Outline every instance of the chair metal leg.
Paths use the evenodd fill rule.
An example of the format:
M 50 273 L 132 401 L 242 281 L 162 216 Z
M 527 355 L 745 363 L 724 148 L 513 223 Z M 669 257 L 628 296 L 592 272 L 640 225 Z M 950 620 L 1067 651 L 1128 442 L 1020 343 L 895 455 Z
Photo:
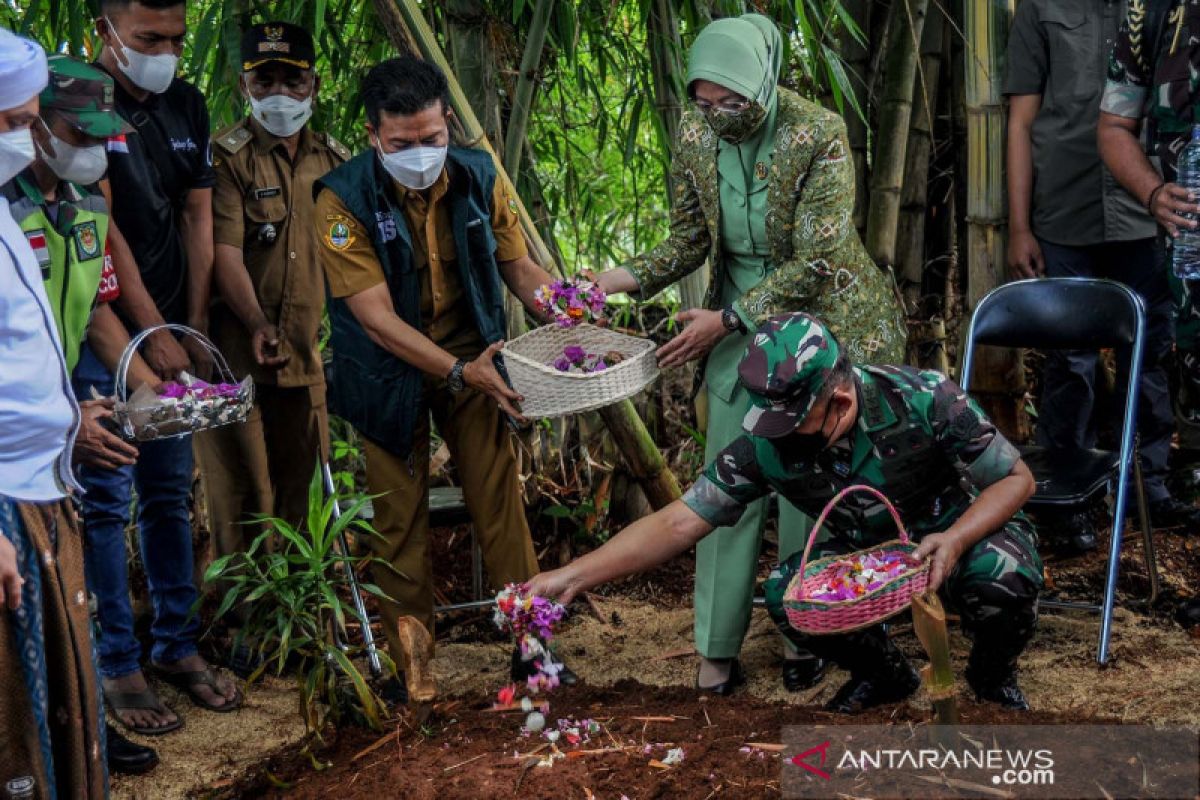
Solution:
M 1137 493 L 1138 507 L 1138 514 L 1144 545 L 1144 558 L 1147 570 L 1150 589 L 1149 594 L 1145 601 L 1148 606 L 1154 606 L 1160 591 L 1160 583 L 1157 569 L 1156 554 L 1148 511 L 1148 506 L 1140 461 L 1135 450 L 1134 469 Z
M 472 546 L 472 577 L 473 597 L 475 601 L 482 601 L 484 598 L 484 585 L 483 574 L 482 551 L 477 538 L 473 524 L 470 529 L 470 535 Z
M 370 671 L 375 678 L 381 677 L 383 671 L 369 617 L 352 564 L 348 561 L 344 561 L 343 566 L 350 589 L 356 612 L 359 618 Z M 323 480 L 325 489 L 332 501 L 332 508 L 334 519 L 341 519 L 341 509 L 336 497 L 336 491 L 329 463 L 325 462 L 323 466 Z M 347 534 L 344 528 L 340 537 L 340 548 L 343 555 L 349 556 L 351 551 Z

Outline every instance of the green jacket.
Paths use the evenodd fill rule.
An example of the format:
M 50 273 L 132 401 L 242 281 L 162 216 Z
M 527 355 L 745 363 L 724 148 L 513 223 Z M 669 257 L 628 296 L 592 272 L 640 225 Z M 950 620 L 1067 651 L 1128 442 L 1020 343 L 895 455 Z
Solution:
M 47 214 L 43 195 L 29 174 L 23 173 L 4 186 L 3 193 L 8 200 L 13 218 L 25 234 L 37 258 L 63 350 L 68 372 L 75 368 L 99 291 L 105 257 L 105 248 L 110 218 L 107 205 L 102 195 L 89 193 L 74 184 L 62 182 L 56 218 L 52 221 Z
M 805 310 L 822 320 L 857 363 L 901 363 L 905 357 L 906 331 L 904 315 L 889 274 L 876 266 L 863 247 L 851 222 L 855 187 L 844 122 L 839 116 L 781 87 L 776 146 L 769 172 L 767 231 L 770 247 L 769 268 L 763 280 L 736 302 L 735 307 L 752 330 L 774 314 Z M 650 297 L 708 262 L 714 267 L 704 307 L 718 309 L 725 273 L 721 233 L 717 149 L 719 141 L 700 113 L 691 107 L 684 111 L 671 168 L 675 192 L 670 237 L 654 249 L 624 265 L 638 282 L 640 297 Z
M 416 423 L 425 413 L 422 372 L 371 341 L 343 299 L 330 297 L 327 302 L 332 356 L 327 384 L 330 408 L 376 444 L 402 458 L 410 456 Z M 495 258 L 496 243 L 491 226 L 491 201 L 496 174 L 490 154 L 451 146 L 445 167 L 450 173 L 450 187 L 445 197 L 458 255 L 456 260 L 466 297 L 482 340 L 489 344 L 505 337 L 504 288 Z M 380 164 L 375 150 L 362 152 L 314 183 L 313 198 L 325 187 L 338 196 L 370 236 L 398 316 L 414 328 L 421 330 L 419 273 L 413 265 L 411 236 L 393 190 L 394 182 Z M 496 364 L 504 376 L 502 361 Z

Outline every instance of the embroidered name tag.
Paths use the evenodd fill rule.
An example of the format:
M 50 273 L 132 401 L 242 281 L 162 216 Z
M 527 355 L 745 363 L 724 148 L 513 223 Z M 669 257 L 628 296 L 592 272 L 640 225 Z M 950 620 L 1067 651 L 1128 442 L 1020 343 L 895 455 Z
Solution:
M 281 195 L 281 187 L 275 186 L 256 189 L 253 192 L 255 199 L 261 200 L 275 197 Z

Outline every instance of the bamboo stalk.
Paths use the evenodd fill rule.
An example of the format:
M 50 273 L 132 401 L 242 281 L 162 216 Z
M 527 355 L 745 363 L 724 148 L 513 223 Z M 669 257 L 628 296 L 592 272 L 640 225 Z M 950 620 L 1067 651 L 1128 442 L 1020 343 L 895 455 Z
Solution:
M 896 270 L 909 311 L 917 310 L 921 296 L 922 276 L 926 258 L 925 233 L 928 199 L 930 158 L 933 144 L 933 109 L 939 96 L 944 37 L 948 22 L 938 11 L 934 18 L 926 21 L 921 44 L 921 68 L 913 89 L 914 112 L 911 120 L 897 236 Z
M 864 37 L 861 43 L 849 36 L 844 36 L 841 46 L 842 54 L 862 116 L 848 107 L 845 117 L 848 138 L 855 171 L 855 199 L 853 215 L 853 223 L 860 236 L 865 232 L 869 197 L 868 120 L 870 114 L 871 102 L 868 79 L 872 30 L 872 0 L 844 0 L 843 5 L 849 15 L 855 20 Z
M 867 219 L 866 248 L 879 266 L 892 267 L 896 259 L 896 237 L 912 107 L 913 86 L 918 62 L 918 44 L 922 35 L 928 0 L 893 0 L 884 72 L 884 83 L 879 125 L 876 131 L 878 140 L 871 181 L 871 197 Z
M 554 0 L 537 0 L 520 65 L 520 70 L 514 93 L 504 145 L 503 165 L 514 182 L 518 180 L 523 149 L 532 108 L 533 94 L 537 72 L 541 59 Z
M 955 694 L 955 682 L 950 653 L 945 610 L 937 595 L 931 591 L 912 597 L 912 613 L 914 630 L 931 661 L 922 670 L 922 678 L 933 705 L 938 723 L 944 725 L 955 725 L 959 722 Z
M 967 195 L 967 302 L 969 311 L 989 291 L 1005 282 L 1006 208 L 1004 190 L 1005 117 L 1001 92 L 1002 69 L 1007 37 L 1014 10 L 1014 0 L 964 3 L 965 51 L 965 86 L 968 154 Z M 1020 442 L 1027 424 L 1022 413 L 1020 400 L 1026 389 L 1020 353 L 1011 349 L 985 348 L 979 352 L 971 389 L 1003 433 Z
M 606 424 L 631 473 L 641 486 L 651 507 L 658 510 L 682 496 L 679 485 L 629 399 L 619 403 L 599 409 L 599 414 Z
M 522 229 L 534 261 L 550 272 L 561 274 L 561 265 L 557 264 L 539 233 L 505 169 L 499 160 L 446 57 L 416 0 L 374 0 L 377 12 L 393 45 L 403 52 L 413 52 L 410 48 L 415 45 L 417 54 L 438 66 L 446 74 L 449 84 L 452 108 L 462 124 L 469 143 L 487 151 L 496 161 L 497 175 L 516 204 Z M 393 33 L 398 27 L 406 35 L 400 36 Z
M 666 140 L 662 143 L 667 159 L 671 158 L 678 131 L 686 89 L 683 84 L 685 74 L 682 55 L 683 49 L 679 31 L 680 25 L 674 4 L 666 0 L 653 0 L 649 5 L 646 21 L 655 109 L 661 121 Z M 707 263 L 678 281 L 682 309 L 698 308 L 702 305 L 710 277 L 710 268 Z M 669 168 L 665 174 L 668 204 L 676 194 Z

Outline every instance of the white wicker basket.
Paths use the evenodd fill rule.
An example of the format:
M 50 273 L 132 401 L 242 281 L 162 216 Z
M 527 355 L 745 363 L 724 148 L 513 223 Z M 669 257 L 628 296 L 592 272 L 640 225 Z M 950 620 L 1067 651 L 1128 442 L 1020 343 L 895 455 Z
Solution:
M 521 405 L 522 413 L 531 418 L 559 417 L 601 408 L 637 394 L 657 378 L 658 372 L 654 342 L 588 324 L 569 328 L 550 325 L 537 328 L 507 343 L 503 350 L 505 364 L 514 388 L 525 398 Z M 621 353 L 626 359 L 602 371 L 593 373 L 561 372 L 550 364 L 562 355 L 564 347 L 577 345 L 592 353 L 604 354 L 614 351 Z
M 253 381 L 248 377 L 243 380 L 236 395 L 201 399 L 190 399 L 170 404 L 154 401 L 144 406 L 136 405 L 137 393 L 132 398 L 128 389 L 128 371 L 134 355 L 147 337 L 160 330 L 170 330 L 195 339 L 213 357 L 214 367 L 222 383 L 237 383 L 236 379 L 223 356 L 209 339 L 190 327 L 178 324 L 164 324 L 145 329 L 132 339 L 123 353 L 115 375 L 115 389 L 116 401 L 113 415 L 124 439 L 141 442 L 178 437 L 229 424 L 245 422 L 253 405 L 254 395 Z

